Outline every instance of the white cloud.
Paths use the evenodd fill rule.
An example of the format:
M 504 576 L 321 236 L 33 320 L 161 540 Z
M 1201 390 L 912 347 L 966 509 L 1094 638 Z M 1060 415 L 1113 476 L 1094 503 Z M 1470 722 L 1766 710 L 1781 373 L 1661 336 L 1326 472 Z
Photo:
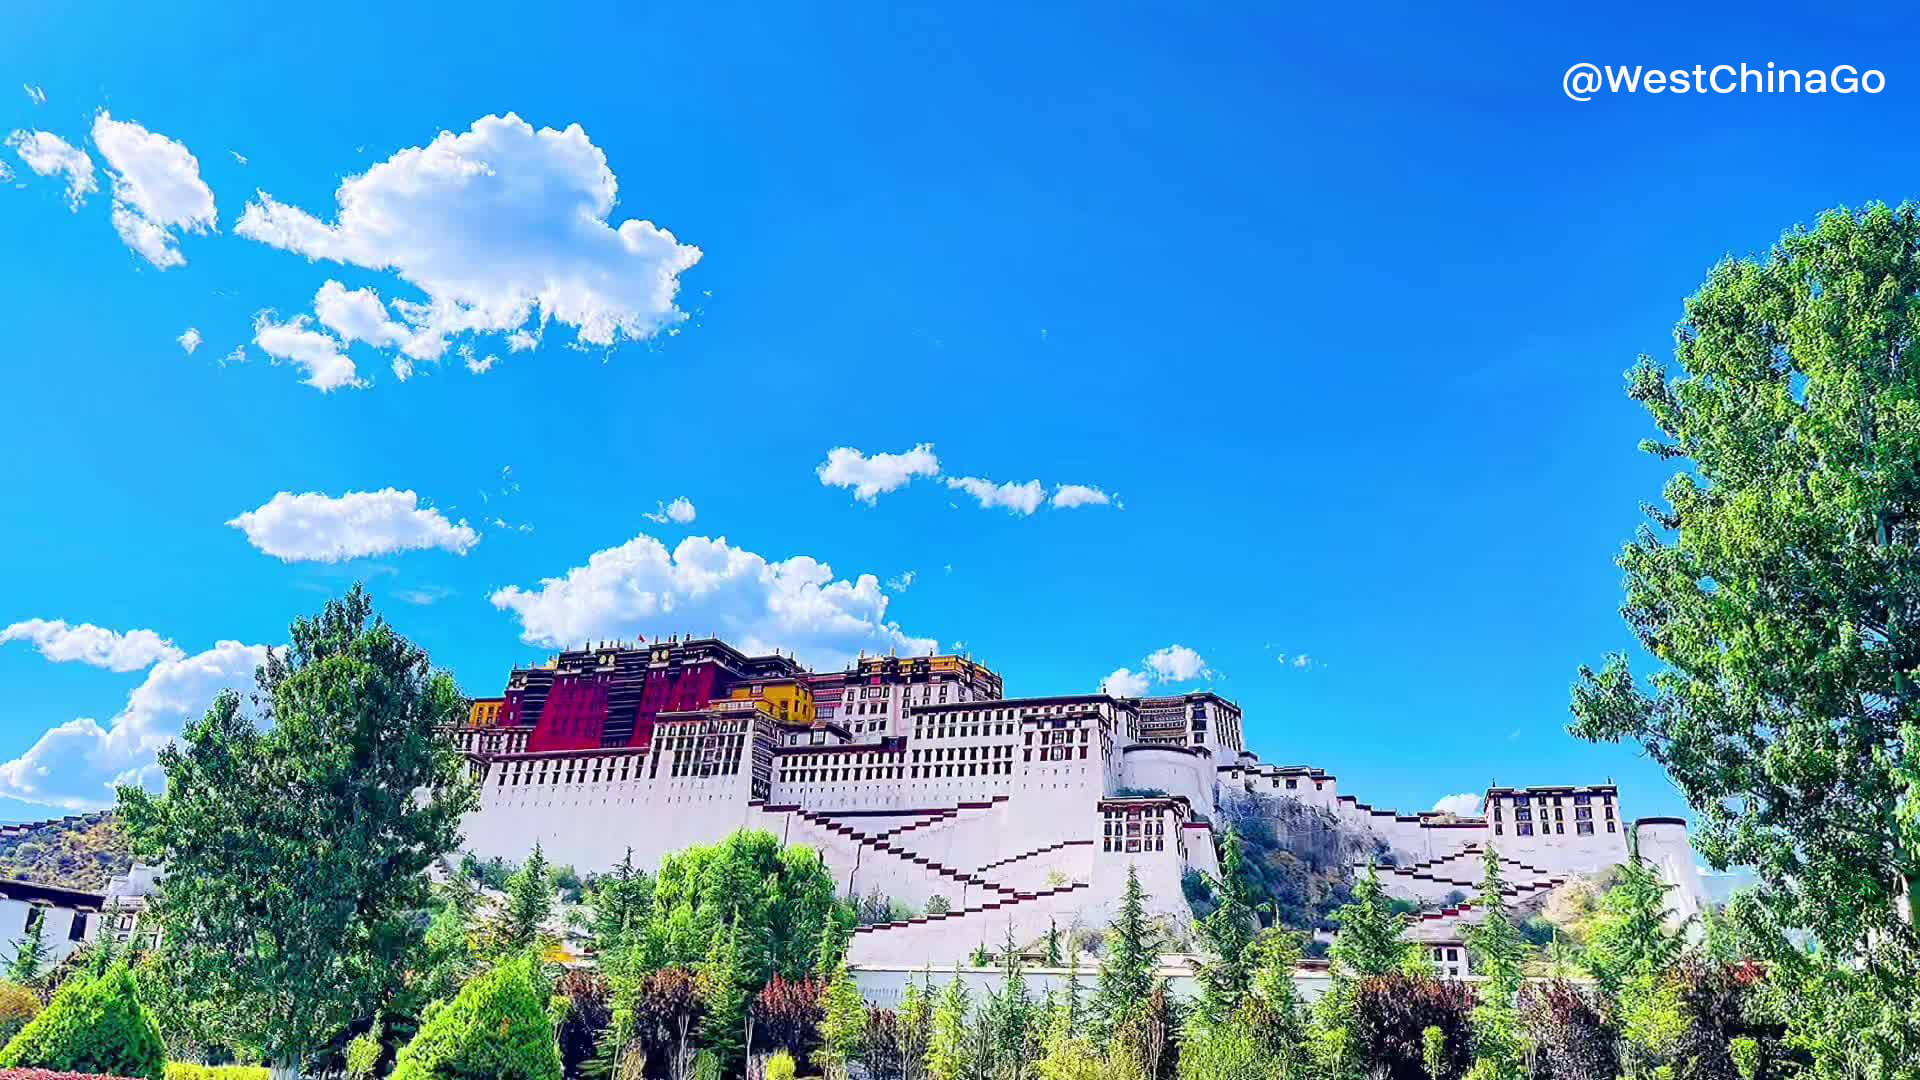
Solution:
M 490 354 L 482 358 L 476 359 L 472 352 L 466 346 L 462 346 L 465 363 L 469 372 L 473 374 L 484 374 L 492 369 L 497 363 L 499 359 L 498 355 Z
M 1210 678 L 1212 673 L 1207 667 L 1203 658 L 1195 650 L 1179 644 L 1173 644 L 1147 655 L 1144 661 L 1160 682 L 1187 681 L 1199 678 Z
M 191 656 L 173 656 L 158 661 L 128 697 L 125 707 L 104 725 L 91 718 L 75 718 L 46 731 L 23 755 L 0 765 L 0 794 L 31 802 L 69 809 L 89 809 L 112 804 L 115 783 L 153 783 L 156 778 L 155 754 L 190 720 L 202 714 L 221 690 L 251 688 L 255 669 L 265 660 L 266 647 L 222 640 L 214 648 Z
M 823 485 L 853 489 L 854 498 L 872 504 L 878 495 L 895 491 L 905 486 L 916 476 L 937 476 L 941 468 L 930 443 L 922 443 L 903 453 L 877 453 L 870 457 L 852 446 L 830 449 L 826 461 L 817 466 L 816 474 Z
M 895 593 L 903 593 L 911 587 L 917 576 L 916 572 L 912 570 L 907 570 L 893 578 L 887 580 L 884 587 L 889 591 Z
M 202 342 L 202 337 L 197 328 L 189 327 L 176 338 L 177 344 L 189 355 L 193 354 Z
M 1112 504 L 1112 498 L 1105 492 L 1098 488 L 1079 484 L 1063 484 L 1056 487 L 1051 499 L 1051 505 L 1059 509 L 1070 509 L 1084 506 L 1107 505 Z
M 802 662 L 822 666 L 842 665 L 862 650 L 925 654 L 938 644 L 932 639 L 909 636 L 886 618 L 889 599 L 873 574 L 836 580 L 829 565 L 804 555 L 778 561 L 729 545 L 724 538 L 688 537 L 671 549 L 643 533 L 620 546 L 599 551 L 561 577 L 543 579 L 537 589 L 501 588 L 489 598 L 496 608 L 513 613 L 520 621 L 522 641 L 559 648 L 593 639 L 711 632 L 748 651 L 792 650 Z
M 320 324 L 334 332 L 344 344 L 360 341 L 379 347 L 398 346 L 408 341 L 412 335 L 406 327 L 391 318 L 377 293 L 371 288 L 348 290 L 339 282 L 331 279 L 323 283 L 314 298 L 314 313 Z
M 577 124 L 563 130 L 533 127 L 512 114 L 480 118 L 464 133 L 443 132 L 427 146 L 405 149 L 340 184 L 333 223 L 260 192 L 244 211 L 235 232 L 260 242 L 319 259 L 394 273 L 425 293 L 425 303 L 396 301 L 394 307 L 415 331 L 414 359 L 436 359 L 444 352 L 446 336 L 468 332 L 509 334 L 555 321 L 574 328 L 579 343 L 604 346 L 648 338 L 685 317 L 674 304 L 681 273 L 699 261 L 700 251 L 647 221 L 630 219 L 610 225 L 618 185 L 603 153 Z
M 696 519 L 696 508 L 685 496 L 677 497 L 670 503 L 657 503 L 658 511 L 642 514 L 645 518 L 657 524 L 673 523 L 678 524 L 689 524 Z
M 1300 654 L 1295 656 L 1292 662 L 1292 666 L 1299 669 L 1308 668 L 1312 663 L 1311 658 L 1306 654 Z
M 304 368 L 308 376 L 303 382 L 325 392 L 345 387 L 360 388 L 366 385 L 357 375 L 354 362 L 345 353 L 341 343 L 329 335 L 309 328 L 309 316 L 301 314 L 284 323 L 274 321 L 271 312 L 264 311 L 255 316 L 254 343 L 271 357 L 292 362 Z
M 43 89 L 37 85 L 23 84 L 23 89 L 31 102 L 36 107 L 44 105 L 47 99 L 46 95 Z
M 1435 802 L 1432 811 L 1466 817 L 1479 815 L 1481 807 L 1481 796 L 1471 793 L 1458 793 L 1445 796 Z
M 989 480 L 975 477 L 948 477 L 945 482 L 949 488 L 961 490 L 974 497 L 982 508 L 1004 507 L 1012 513 L 1023 516 L 1033 514 L 1045 500 L 1045 489 L 1037 479 L 1021 484 L 1009 482 L 996 485 Z
M 479 534 L 463 520 L 453 524 L 437 508 L 419 508 L 416 493 L 389 488 L 374 492 L 352 492 L 336 497 L 311 492 L 297 495 L 283 491 L 257 509 L 243 513 L 226 523 L 243 531 L 254 547 L 285 562 L 313 561 L 330 563 L 356 558 L 436 548 L 464 556 L 479 540 Z
M 1117 669 L 1101 681 L 1100 692 L 1117 697 L 1138 697 L 1144 695 L 1149 688 L 1151 680 L 1147 674 L 1134 672 L 1123 666 Z
M 56 135 L 41 131 L 28 132 L 15 130 L 4 141 L 29 168 L 39 176 L 64 175 L 67 181 L 67 202 L 70 210 L 77 210 L 87 197 L 98 190 L 93 161 L 87 153 Z
M 77 662 L 117 672 L 140 670 L 162 660 L 176 660 L 185 655 L 181 650 L 152 630 L 142 629 L 120 632 L 86 623 L 71 625 L 62 620 L 33 619 L 14 623 L 0 630 L 0 644 L 16 641 L 30 642 L 46 659 L 57 662 Z
M 526 330 L 517 330 L 507 336 L 507 343 L 510 351 L 515 353 L 530 350 L 536 348 L 539 343 L 539 338 Z
M 113 224 L 125 244 L 160 270 L 186 264 L 176 243 L 181 233 L 205 233 L 217 228 L 217 214 L 213 194 L 200 177 L 198 159 L 181 143 L 131 122 L 116 121 L 104 110 L 96 116 L 91 135 L 105 162 L 112 182 Z

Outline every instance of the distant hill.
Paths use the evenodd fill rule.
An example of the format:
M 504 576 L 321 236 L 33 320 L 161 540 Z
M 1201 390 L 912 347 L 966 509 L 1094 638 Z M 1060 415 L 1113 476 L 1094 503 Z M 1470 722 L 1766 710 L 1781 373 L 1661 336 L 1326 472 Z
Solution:
M 111 810 L 45 821 L 0 826 L 0 878 L 16 879 L 91 891 L 104 891 L 110 877 L 127 872 L 133 860 L 128 840 L 119 828 Z

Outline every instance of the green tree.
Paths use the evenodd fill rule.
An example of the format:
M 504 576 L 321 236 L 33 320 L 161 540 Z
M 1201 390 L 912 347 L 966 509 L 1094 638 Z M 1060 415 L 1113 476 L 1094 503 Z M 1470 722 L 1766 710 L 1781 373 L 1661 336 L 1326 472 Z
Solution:
M 1206 957 L 1196 973 L 1199 986 L 1197 1006 L 1202 1019 L 1213 1024 L 1225 1021 L 1237 1011 L 1251 984 L 1254 959 L 1251 949 L 1258 929 L 1258 895 L 1249 877 L 1244 873 L 1241 844 L 1237 830 L 1229 826 L 1223 843 L 1220 877 L 1205 877 L 1218 906 L 1195 924 Z
M 1120 907 L 1107 933 L 1105 954 L 1102 958 L 1091 1006 L 1098 1031 L 1110 1033 L 1143 1006 L 1153 989 L 1159 955 L 1158 938 L 1146 913 L 1144 892 L 1133 864 L 1129 864 Z
M 1237 1014 L 1237 1021 L 1250 1028 L 1262 1041 L 1262 1053 L 1270 1065 L 1270 1075 L 1281 1080 L 1297 1080 L 1307 1075 L 1309 1050 L 1306 1011 L 1294 977 L 1302 955 L 1298 936 L 1292 931 L 1278 926 L 1264 931 L 1251 946 L 1253 961 L 1248 993 Z
M 1382 975 L 1406 970 L 1417 957 L 1418 949 L 1404 939 L 1407 917 L 1396 909 L 1381 887 L 1375 867 L 1369 862 L 1366 874 L 1354 885 L 1351 901 L 1332 914 L 1339 927 L 1328 952 L 1335 974 L 1361 977 Z
M 163 1080 L 165 1054 L 158 1031 L 138 996 L 135 981 L 128 967 L 120 962 L 99 978 L 77 972 L 57 991 L 45 1010 L 33 1018 L 0 1051 L 0 1069 L 29 1068 Z
M 1023 969 L 1009 922 L 1001 955 L 1002 982 L 986 1013 L 992 1032 L 992 1053 L 993 1075 L 1001 1080 L 1023 1080 L 1033 1062 L 1036 1007 L 1025 980 Z
M 1062 949 L 1061 936 L 1057 925 L 1057 921 L 1050 919 L 1049 927 L 1044 944 L 1044 963 L 1049 968 L 1058 968 L 1064 966 L 1064 955 Z
M 715 938 L 714 947 L 698 974 L 701 997 L 705 1012 L 698 1025 L 698 1040 L 702 1049 L 712 1053 L 723 1072 L 731 1073 L 747 1052 L 746 1026 L 749 1020 L 749 1004 L 755 987 L 748 985 L 750 974 L 744 965 L 741 926 L 734 922 Z
M 635 938 L 651 919 L 653 908 L 653 878 L 633 865 L 632 851 L 629 847 L 621 862 L 609 873 L 594 880 L 588 891 L 588 902 L 592 910 L 589 932 L 593 948 L 598 952 L 614 951 Z
M 390 1080 L 561 1080 L 562 1066 L 548 1009 L 549 988 L 535 956 L 524 953 L 471 980 L 452 1001 L 430 1009 L 417 1035 L 400 1051 Z
M 1882 1076 L 1920 1068 L 1920 1026 L 1911 1022 L 1920 946 L 1912 920 L 1920 894 L 1920 841 L 1907 817 L 1920 748 L 1920 523 L 1920 210 L 1873 205 L 1858 213 L 1837 210 L 1785 235 L 1764 258 L 1723 260 L 1686 304 L 1671 369 L 1643 356 L 1628 376 L 1628 395 L 1646 409 L 1661 434 L 1642 448 L 1677 466 L 1648 522 L 1617 559 L 1627 579 L 1623 614 L 1655 668 L 1645 680 L 1617 653 L 1597 672 L 1583 667 L 1573 693 L 1574 733 L 1592 740 L 1634 739 L 1665 768 L 1697 814 L 1696 847 L 1712 867 L 1752 865 L 1761 881 L 1746 912 L 1778 971 L 1802 968 L 1806 996 L 1789 1020 L 1799 1026 L 1844 1013 L 1853 1019 L 1847 1047 L 1822 1051 L 1835 1071 L 1850 1068 L 1846 1055 Z M 1780 931 L 1791 926 L 1811 930 L 1820 952 L 1800 955 Z
M 821 1047 L 815 1056 L 831 1080 L 845 1080 L 850 1065 L 861 1053 L 867 1028 L 868 1012 L 865 1002 L 845 966 L 841 965 L 830 978 L 823 992 L 822 1013 L 820 1028 Z
M 926 1059 L 928 1077 L 932 1080 L 972 1080 L 977 1066 L 970 1038 L 971 995 L 956 971 L 954 978 L 943 988 L 933 1009 Z
M 1472 1080 L 1523 1080 L 1528 1070 L 1525 1042 L 1517 998 L 1524 983 L 1529 944 L 1506 914 L 1504 879 L 1497 850 L 1489 843 L 1483 855 L 1483 874 L 1475 903 L 1483 912 L 1480 921 L 1466 928 L 1465 941 L 1476 973 L 1484 978 L 1472 1016 L 1474 1035 Z
M 1679 935 L 1668 929 L 1666 894 L 1670 889 L 1653 867 L 1640 858 L 1636 850 L 1619 870 L 1614 884 L 1601 895 L 1587 929 L 1587 944 L 1580 961 L 1604 994 L 1616 998 L 1631 980 L 1650 981 L 1666 973 L 1685 946 Z
M 1443 1029 L 1437 1026 L 1431 1025 L 1422 1030 L 1422 1066 L 1430 1080 L 1444 1080 L 1447 1066 L 1447 1041 Z
M 14 943 L 13 955 L 8 963 L 5 976 L 8 980 L 21 985 L 33 985 L 47 965 L 51 951 L 44 941 L 45 913 L 36 907 L 29 911 L 23 936 Z
M 222 1003 L 235 1040 L 261 1048 L 280 1077 L 297 1076 L 307 1058 L 392 993 L 421 947 L 422 929 L 415 916 L 429 904 L 428 865 L 457 844 L 459 818 L 473 802 L 460 757 L 438 729 L 460 722 L 467 705 L 449 676 L 431 669 L 426 654 L 375 617 L 366 592 L 357 586 L 314 618 L 295 621 L 287 649 L 270 653 L 258 673 L 260 718 L 245 714 L 235 693 L 227 693 L 157 757 L 167 780 L 164 795 L 124 786 L 120 792 L 120 817 L 142 857 L 168 867 L 157 910 L 175 946 L 194 955 L 204 994 Z
M 923 1080 L 927 1075 L 927 1056 L 931 1036 L 935 997 L 929 977 L 918 984 L 909 977 L 898 1011 L 902 1075 L 902 1080 Z
M 502 955 L 512 954 L 537 946 L 554 906 L 554 888 L 550 868 L 540 844 L 536 842 L 529 857 L 507 881 L 506 897 L 494 933 L 494 948 Z

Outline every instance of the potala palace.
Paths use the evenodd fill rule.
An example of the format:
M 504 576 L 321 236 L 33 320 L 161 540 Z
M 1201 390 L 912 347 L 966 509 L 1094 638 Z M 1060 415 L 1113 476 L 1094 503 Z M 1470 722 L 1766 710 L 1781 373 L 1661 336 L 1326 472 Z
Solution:
M 1378 809 L 1339 791 L 1335 775 L 1321 768 L 1267 764 L 1243 746 L 1241 709 L 1211 692 L 1136 698 L 1091 694 L 1008 698 L 999 675 L 963 656 L 863 657 L 846 670 L 816 674 L 783 655 L 749 656 L 718 639 L 700 638 L 588 647 L 512 673 L 502 696 L 475 700 L 467 724 L 453 733 L 481 787 L 480 805 L 465 823 L 465 846 L 479 856 L 521 860 L 538 841 L 551 859 L 586 872 L 606 869 L 626 855 L 651 868 L 668 852 L 754 827 L 820 850 L 848 894 L 879 893 L 923 910 L 939 896 L 949 911 L 858 930 L 850 959 L 868 966 L 951 966 L 983 941 L 1034 940 L 1050 928 L 1104 927 L 1133 866 L 1159 914 L 1186 926 L 1182 879 L 1189 870 L 1216 872 L 1222 816 L 1243 801 L 1294 800 L 1368 840 L 1388 890 L 1427 905 L 1414 936 L 1432 944 L 1443 973 L 1461 974 L 1454 949 L 1490 843 L 1506 866 L 1510 902 L 1539 896 L 1567 879 L 1624 861 L 1629 823 L 1614 785 L 1498 787 L 1487 790 L 1482 818 Z M 1635 823 L 1641 854 L 1662 868 L 1680 915 L 1705 902 L 1681 819 L 1644 817 Z

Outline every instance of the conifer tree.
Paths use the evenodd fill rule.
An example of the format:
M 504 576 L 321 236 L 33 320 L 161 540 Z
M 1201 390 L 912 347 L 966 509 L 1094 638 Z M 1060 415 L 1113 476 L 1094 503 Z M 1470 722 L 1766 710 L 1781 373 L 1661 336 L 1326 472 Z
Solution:
M 1049 929 L 1045 939 L 1045 965 L 1050 968 L 1057 968 L 1063 966 L 1063 959 L 1061 939 L 1056 920 L 1050 919 Z
M 1101 1032 L 1110 1033 L 1143 1005 L 1153 988 L 1154 974 L 1158 959 L 1158 942 L 1146 914 L 1144 893 L 1134 866 L 1130 863 L 1120 908 L 1106 936 L 1106 955 L 1102 958 L 1092 1004 L 1093 1017 Z
M 935 996 L 929 976 L 918 983 L 909 978 L 897 1013 L 899 1021 L 902 1080 L 923 1080 L 927 1075 L 927 1055 L 931 1034 Z
M 1241 844 L 1237 831 L 1229 827 L 1223 844 L 1220 877 L 1207 877 L 1218 904 L 1214 910 L 1195 924 L 1207 958 L 1200 963 L 1197 975 L 1199 990 L 1197 1005 L 1201 1018 L 1208 1023 L 1225 1022 L 1238 1009 L 1248 989 L 1253 968 L 1251 949 L 1257 931 L 1256 893 L 1243 868 Z
M 550 868 L 540 845 L 537 841 L 526 862 L 508 879 L 505 900 L 496 928 L 496 946 L 501 954 L 510 954 L 535 946 L 539 941 L 554 905 L 554 890 Z
M 868 1011 L 864 1000 L 843 963 L 829 979 L 822 996 L 822 1016 L 819 1027 L 821 1046 L 815 1056 L 831 1080 L 845 1080 L 850 1066 L 862 1051 L 867 1029 Z
M 1306 1012 L 1294 976 L 1302 955 L 1298 937 L 1293 931 L 1276 926 L 1257 938 L 1251 950 L 1254 957 L 1249 992 L 1237 1016 L 1260 1036 L 1272 1076 L 1284 1080 L 1296 1080 L 1306 1075 L 1308 1061 Z
M 1366 874 L 1353 888 L 1352 902 L 1339 908 L 1332 916 L 1339 927 L 1328 954 L 1335 974 L 1362 977 L 1384 975 L 1405 970 L 1415 949 L 1403 938 L 1406 926 L 1405 916 L 1395 911 L 1380 885 L 1376 868 L 1369 862 Z
M 653 881 L 649 875 L 633 866 L 632 847 L 628 847 L 622 860 L 609 873 L 594 881 L 589 896 L 592 912 L 589 928 L 590 939 L 596 952 L 615 952 L 638 935 L 652 914 Z
M 98 978 L 79 973 L 65 981 L 46 1007 L 0 1050 L 0 1069 L 44 1069 L 52 1071 L 162 1080 L 166 1058 L 159 1032 L 139 998 L 134 977 L 123 961 Z
M 6 978 L 10 981 L 22 985 L 33 985 L 46 965 L 51 950 L 44 944 L 45 913 L 36 908 L 29 909 L 27 923 L 23 937 L 17 940 L 14 945 L 13 955 L 6 970 Z
M 1596 914 L 1588 927 L 1588 941 L 1582 957 L 1584 966 L 1604 993 L 1616 997 L 1630 980 L 1651 978 L 1665 971 L 1682 950 L 1682 940 L 1666 928 L 1667 908 L 1666 893 L 1672 888 L 1661 879 L 1657 871 L 1639 856 L 1636 843 L 1628 861 L 1620 867 L 1615 884 L 1599 897 Z
M 992 1034 L 993 1075 L 1003 1080 L 1021 1080 L 1026 1074 L 1032 1059 L 1032 1032 L 1035 1010 L 1009 923 L 1002 952 L 1002 984 L 992 1001 L 989 1017 Z
M 955 976 L 941 992 L 933 1010 L 926 1059 L 928 1080 L 972 1080 L 974 1071 L 971 1054 L 969 1023 L 971 1004 L 970 993 L 956 971 Z
M 1475 1060 L 1471 1074 L 1472 1080 L 1521 1080 L 1526 1074 L 1524 1043 L 1517 999 L 1524 980 L 1529 944 L 1506 916 L 1503 875 L 1496 849 L 1489 843 L 1483 857 L 1483 875 L 1475 902 L 1484 912 L 1480 921 L 1466 930 L 1465 942 L 1477 973 L 1485 979 L 1472 1015 Z
M 562 1080 L 562 1062 L 547 1009 L 549 989 L 535 956 L 523 953 L 469 982 L 451 1001 L 431 1011 L 418 1032 L 399 1053 L 390 1080 L 464 1080 L 485 1077 L 501 1080 Z

